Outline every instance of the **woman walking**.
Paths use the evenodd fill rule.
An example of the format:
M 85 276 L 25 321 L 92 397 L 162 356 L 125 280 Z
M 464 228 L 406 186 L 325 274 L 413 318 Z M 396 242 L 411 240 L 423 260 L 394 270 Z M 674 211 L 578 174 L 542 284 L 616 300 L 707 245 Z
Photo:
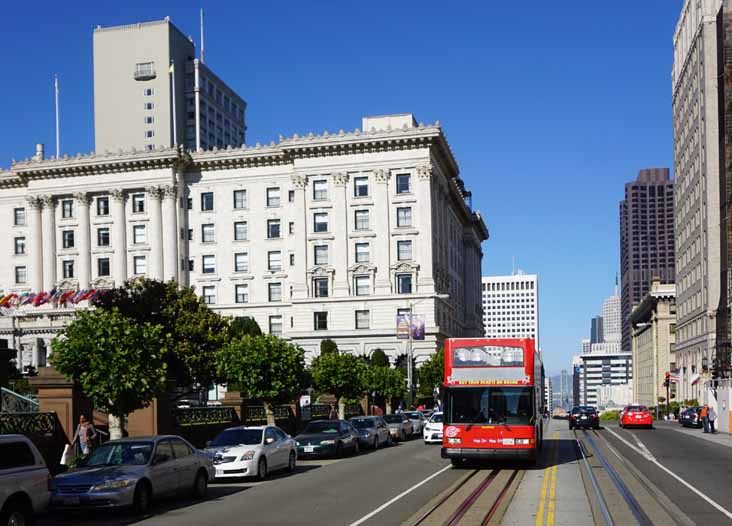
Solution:
M 87 456 L 91 452 L 92 442 L 97 436 L 96 430 L 92 424 L 88 422 L 85 416 L 81 414 L 76 431 L 72 440 L 71 447 L 75 446 L 78 440 L 78 450 L 82 456 Z
M 715 427 L 715 423 L 717 416 L 715 409 L 711 406 L 708 410 L 708 417 L 710 429 L 710 431 L 712 434 L 716 433 Z

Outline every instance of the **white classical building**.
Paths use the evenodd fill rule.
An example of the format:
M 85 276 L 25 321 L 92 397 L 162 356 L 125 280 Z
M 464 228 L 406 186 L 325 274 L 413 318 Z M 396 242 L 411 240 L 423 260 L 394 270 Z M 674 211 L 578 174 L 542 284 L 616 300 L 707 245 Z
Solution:
M 396 315 L 411 312 L 425 323 L 425 340 L 412 343 L 418 362 L 427 357 L 449 336 L 482 336 L 481 244 L 489 235 L 480 213 L 472 210 L 457 164 L 439 124 L 418 125 L 410 114 L 363 118 L 363 130 L 281 138 L 278 144 L 195 152 L 177 148 L 46 159 L 41 146 L 33 158 L 17 163 L 0 175 L 0 294 L 112 287 L 138 275 L 193 285 L 211 307 L 227 316 L 253 316 L 264 330 L 298 343 L 312 356 L 323 338 L 333 338 L 344 351 L 366 355 L 379 347 L 393 357 L 405 352 L 408 343 L 396 337 Z M 35 307 L 28 305 L 0 315 L 0 338 L 7 338 L 36 364 L 43 360 L 43 347 L 73 315 L 72 308 Z

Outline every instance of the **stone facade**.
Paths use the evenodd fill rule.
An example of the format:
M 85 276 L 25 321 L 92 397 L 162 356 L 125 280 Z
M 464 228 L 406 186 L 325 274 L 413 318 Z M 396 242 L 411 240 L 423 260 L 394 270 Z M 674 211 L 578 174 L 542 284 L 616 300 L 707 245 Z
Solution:
M 213 308 L 226 316 L 253 316 L 264 330 L 297 342 L 312 356 L 323 338 L 333 338 L 344 351 L 367 355 L 379 347 L 393 358 L 406 351 L 406 343 L 395 336 L 396 315 L 408 308 L 426 323 L 426 340 L 413 342 L 417 361 L 427 358 L 448 336 L 482 336 L 481 277 L 482 243 L 489 235 L 479 212 L 471 210 L 455 159 L 439 124 L 416 124 L 411 115 L 363 118 L 363 131 L 288 137 L 270 145 L 192 152 L 182 148 L 46 159 L 40 154 L 0 173 L 0 244 L 6 251 L 0 259 L 0 293 L 112 287 L 138 274 L 194 286 Z M 71 316 L 70 309 L 20 307 L 14 316 L 0 316 L 0 335 L 14 335 L 14 346 L 27 350 L 49 340 Z

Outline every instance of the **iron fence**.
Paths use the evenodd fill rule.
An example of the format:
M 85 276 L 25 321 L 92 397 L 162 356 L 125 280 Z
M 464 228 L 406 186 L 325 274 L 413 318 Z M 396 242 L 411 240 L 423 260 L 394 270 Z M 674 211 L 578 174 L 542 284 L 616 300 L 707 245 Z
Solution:
M 38 402 L 33 399 L 15 392 L 3 387 L 4 388 L 0 388 L 0 412 L 5 413 L 34 413 L 38 411 Z
M 232 423 L 237 420 L 236 413 L 232 407 L 195 407 L 191 408 L 181 408 L 173 409 L 172 412 L 175 425 L 180 427 L 193 426 L 203 426 Z

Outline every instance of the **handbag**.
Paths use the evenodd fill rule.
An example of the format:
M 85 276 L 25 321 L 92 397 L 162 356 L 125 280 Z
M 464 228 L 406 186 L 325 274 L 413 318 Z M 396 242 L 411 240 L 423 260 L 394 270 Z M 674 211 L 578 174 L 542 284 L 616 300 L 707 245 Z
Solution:
M 65 444 L 63 452 L 61 457 L 60 464 L 66 466 L 67 466 L 69 462 L 71 459 L 71 447 L 69 444 Z

